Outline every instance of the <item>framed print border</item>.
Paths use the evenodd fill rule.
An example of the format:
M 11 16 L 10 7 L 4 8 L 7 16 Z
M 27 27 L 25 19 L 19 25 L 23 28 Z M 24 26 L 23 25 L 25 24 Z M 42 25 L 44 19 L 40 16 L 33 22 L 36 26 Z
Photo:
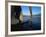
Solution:
M 7 35 L 16 35 L 16 36 L 19 36 L 19 35 L 22 36 L 22 35 L 37 35 L 37 34 L 44 34 L 45 33 L 45 4 L 44 3 L 40 3 L 40 2 L 37 3 L 37 2 L 19 2 L 19 1 L 13 1 L 13 2 L 12 1 L 8 1 L 8 2 L 6 1 L 6 4 L 7 6 L 6 6 L 5 14 L 6 15 L 5 18 L 6 18 L 5 23 L 7 23 L 6 25 L 5 28 L 7 28 L 5 30 L 8 33 Z M 9 13 L 8 12 L 10 12 L 8 10 L 10 10 L 8 9 L 8 3 L 23 3 L 24 4 L 25 3 L 25 4 L 40 4 L 43 5 L 43 32 L 42 33 L 33 33 L 33 34 L 30 33 L 24 34 L 24 33 L 23 34 L 9 34 L 9 25 L 8 25 L 8 21 L 10 21 L 8 20 L 9 19 L 7 15 L 9 15 Z M 7 20 L 7 22 L 6 21 Z M 6 17 L 7 17 L 7 18 Z M 20 32 L 19 33 L 20 33 Z

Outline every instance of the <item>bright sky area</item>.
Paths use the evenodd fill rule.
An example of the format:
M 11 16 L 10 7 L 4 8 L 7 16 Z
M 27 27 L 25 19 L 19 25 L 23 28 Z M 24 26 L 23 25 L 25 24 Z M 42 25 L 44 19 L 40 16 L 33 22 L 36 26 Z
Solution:
M 30 7 L 32 8 L 32 15 L 35 15 L 41 13 L 41 7 L 35 6 Z M 28 6 L 21 6 L 23 15 L 30 15 L 30 11 Z

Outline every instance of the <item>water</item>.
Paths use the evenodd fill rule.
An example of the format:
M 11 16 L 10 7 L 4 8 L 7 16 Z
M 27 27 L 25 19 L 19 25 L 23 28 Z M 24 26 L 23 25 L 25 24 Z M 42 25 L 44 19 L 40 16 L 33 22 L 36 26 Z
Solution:
M 30 17 L 28 16 L 24 16 L 24 22 L 27 22 L 23 25 L 25 29 L 26 28 L 30 29 L 31 28 L 30 25 L 32 25 L 32 28 L 35 30 L 40 30 L 41 28 L 41 17 L 39 16 L 32 16 L 32 24 L 28 22 L 30 22 Z
M 23 22 L 24 21 L 25 22 L 30 20 L 30 17 L 28 16 L 24 16 Z
M 39 16 L 32 16 L 32 22 L 31 24 L 30 17 L 31 16 L 24 16 L 24 20 L 22 21 L 25 21 L 20 24 L 19 23 L 17 24 L 12 25 L 11 27 L 11 31 L 22 31 L 33 30 L 40 30 L 41 28 L 41 17 Z M 21 25 L 22 23 L 22 27 Z
M 39 16 L 33 16 L 32 19 L 32 27 L 37 30 L 41 29 L 41 17 Z

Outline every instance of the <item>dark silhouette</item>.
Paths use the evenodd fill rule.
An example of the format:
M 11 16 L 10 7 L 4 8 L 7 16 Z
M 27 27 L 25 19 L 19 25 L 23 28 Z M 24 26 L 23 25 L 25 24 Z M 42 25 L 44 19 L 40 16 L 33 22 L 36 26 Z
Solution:
M 19 19 L 21 12 L 21 6 L 11 6 L 11 20 L 12 18 L 12 17 L 15 13 L 15 18 L 19 20 L 19 23 L 15 25 L 13 26 L 12 24 L 13 28 L 15 26 L 15 30 L 21 30 L 22 30 L 21 20 Z M 11 30 L 14 30 L 14 29 L 11 28 Z M 16 21 L 16 20 L 15 19 L 15 21 Z M 17 28 L 19 29 L 16 29 Z
M 19 6 L 12 6 L 11 9 L 11 16 L 15 13 L 16 13 L 15 16 L 15 18 L 19 19 L 19 18 L 21 11 L 21 7 Z

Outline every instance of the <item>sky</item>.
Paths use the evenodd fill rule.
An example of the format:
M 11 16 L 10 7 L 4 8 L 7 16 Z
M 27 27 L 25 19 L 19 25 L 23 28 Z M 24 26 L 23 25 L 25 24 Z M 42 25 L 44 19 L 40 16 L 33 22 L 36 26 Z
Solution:
M 32 6 L 32 13 L 33 15 L 37 15 L 37 14 L 41 13 L 41 7 Z
M 30 12 L 28 6 L 21 6 L 22 10 L 22 13 L 25 15 L 30 15 Z
M 41 7 L 32 6 L 32 15 L 35 15 L 40 13 L 41 11 Z M 21 6 L 23 15 L 30 15 L 30 11 L 28 6 Z

